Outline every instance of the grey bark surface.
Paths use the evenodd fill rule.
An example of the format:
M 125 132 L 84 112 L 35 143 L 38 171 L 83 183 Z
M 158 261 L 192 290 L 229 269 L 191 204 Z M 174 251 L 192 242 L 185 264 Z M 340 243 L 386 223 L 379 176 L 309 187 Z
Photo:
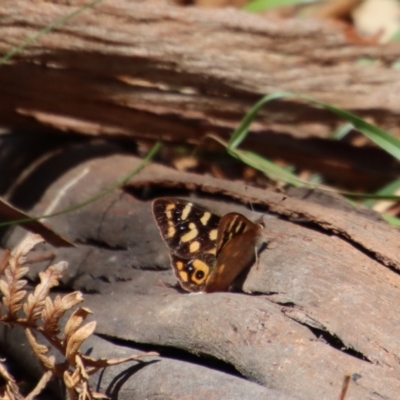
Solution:
M 210 357 L 233 367 L 249 381 L 300 399 L 334 398 L 338 396 L 345 374 L 353 376 L 346 400 L 387 398 L 395 400 L 400 389 L 399 368 L 400 349 L 397 306 L 400 302 L 400 286 L 398 248 L 400 233 L 367 210 L 350 208 L 341 198 L 297 194 L 298 197 L 249 187 L 244 191 L 242 183 L 175 171 L 157 164 L 150 164 L 128 182 L 127 186 L 84 208 L 58 216 L 46 221 L 54 230 L 77 243 L 77 249 L 58 250 L 44 246 L 32 256 L 31 275 L 45 265 L 63 258 L 71 263 L 64 281 L 65 286 L 103 293 L 87 296 L 87 306 L 93 310 L 98 323 L 97 332 L 114 340 L 123 340 L 157 349 L 171 349 L 198 357 L 205 367 L 214 369 Z M 264 207 L 264 237 L 268 244 L 259 256 L 259 265 L 250 269 L 241 287 L 242 293 L 231 293 L 193 296 L 177 291 L 167 252 L 151 214 L 151 194 L 161 195 L 160 189 L 166 195 L 196 193 L 198 198 L 190 198 L 218 212 L 238 211 L 255 220 L 261 215 L 250 211 L 241 204 L 251 201 L 256 208 Z M 37 171 L 44 181 L 58 169 L 58 176 L 40 193 L 30 192 L 38 200 L 29 212 L 40 215 L 59 193 L 56 211 L 78 203 L 103 190 L 139 164 L 140 160 L 129 155 L 112 154 L 96 157 L 66 168 L 62 159 L 73 160 L 82 152 L 97 153 L 86 145 L 75 145 Z M 19 227 L 9 236 L 6 246 L 13 247 L 23 233 Z M 20 182 L 18 190 L 24 193 L 30 185 L 28 180 Z M 185 390 L 179 384 L 175 390 Z
M 49 263 L 65 259 L 71 264 L 63 281 L 64 287 L 102 293 L 86 296 L 98 322 L 97 333 L 138 346 L 175 351 L 175 361 L 166 357 L 139 370 L 121 385 L 126 396 L 131 392 L 137 397 L 194 398 L 192 390 L 206 398 L 221 398 L 217 382 L 224 382 L 230 390 L 242 385 L 250 398 L 305 399 L 338 398 L 345 374 L 353 376 L 346 400 L 397 399 L 400 388 L 400 336 L 397 310 L 400 306 L 400 232 L 366 210 L 352 208 L 336 197 L 311 192 L 287 194 L 247 187 L 241 183 L 180 172 L 152 163 L 131 179 L 127 185 L 84 207 L 45 221 L 53 230 L 78 244 L 75 249 L 55 249 L 45 244 L 30 255 L 31 279 Z M 86 135 L 179 141 L 196 144 L 210 130 L 225 138 L 260 95 L 279 89 L 301 92 L 358 112 L 388 126 L 399 125 L 399 78 L 391 63 L 399 58 L 400 45 L 362 45 L 351 43 L 339 26 L 319 21 L 269 20 L 237 10 L 197 10 L 148 1 L 105 1 L 40 38 L 0 70 L 2 124 L 7 128 L 42 132 L 50 127 Z M 260 255 L 259 265 L 250 269 L 239 292 L 190 297 L 171 286 L 175 283 L 167 253 L 151 214 L 151 198 L 161 195 L 188 196 L 218 212 L 239 211 L 254 220 L 260 216 L 243 206 L 251 202 L 264 216 L 267 247 Z M 64 210 L 105 190 L 138 165 L 141 159 L 127 155 L 122 145 L 89 142 L 62 145 L 12 181 L 3 191 L 14 204 L 35 215 Z M 326 170 L 356 179 L 380 153 L 373 149 L 348 150 L 346 165 L 331 162 L 343 156 L 341 144 L 317 142 L 339 122 L 330 114 L 307 103 L 284 100 L 262 112 L 247 145 L 265 153 L 290 155 L 294 161 L 312 159 L 324 148 Z M 1 54 L 75 8 L 73 2 L 1 1 L 0 6 Z M 389 171 L 396 176 L 396 163 L 385 157 L 371 175 L 378 182 Z M 16 228 L 3 237 L 3 245 L 12 248 L 26 232 Z M 2 154 L 2 171 L 15 170 L 20 150 L 7 160 L 7 153 Z M 223 375 L 212 362 L 216 359 L 243 377 Z M 356 60 L 367 56 L 379 61 L 372 66 L 359 66 Z M 15 338 L 13 347 L 20 348 L 20 338 Z M 97 349 L 106 345 L 95 343 Z

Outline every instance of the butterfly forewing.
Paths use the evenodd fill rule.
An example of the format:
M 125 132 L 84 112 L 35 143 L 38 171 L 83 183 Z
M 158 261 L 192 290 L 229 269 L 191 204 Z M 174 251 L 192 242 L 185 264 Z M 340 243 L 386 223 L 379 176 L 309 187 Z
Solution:
M 153 212 L 156 219 L 163 238 L 169 247 L 172 253 L 180 257 L 187 258 L 191 258 L 205 252 L 211 252 L 215 254 L 218 226 L 220 217 L 212 213 L 205 208 L 187 201 L 171 198 L 160 198 L 153 201 Z
M 169 247 L 172 266 L 175 274 L 182 288 L 191 292 L 202 291 L 208 278 L 216 264 L 216 244 L 218 228 L 220 217 L 212 213 L 207 209 L 187 201 L 171 198 L 160 198 L 153 201 L 153 212 L 162 236 Z

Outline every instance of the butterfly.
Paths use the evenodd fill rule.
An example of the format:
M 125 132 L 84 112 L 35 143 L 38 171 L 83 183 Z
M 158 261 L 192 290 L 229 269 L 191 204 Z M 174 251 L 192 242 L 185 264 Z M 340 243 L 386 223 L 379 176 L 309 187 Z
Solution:
M 153 214 L 163 239 L 169 248 L 172 267 L 181 286 L 184 290 L 192 292 L 211 292 L 226 291 L 242 271 L 253 262 L 261 245 L 264 241 L 262 236 L 263 224 L 253 223 L 240 213 L 231 212 L 221 217 L 204 207 L 186 200 L 165 197 L 153 200 Z

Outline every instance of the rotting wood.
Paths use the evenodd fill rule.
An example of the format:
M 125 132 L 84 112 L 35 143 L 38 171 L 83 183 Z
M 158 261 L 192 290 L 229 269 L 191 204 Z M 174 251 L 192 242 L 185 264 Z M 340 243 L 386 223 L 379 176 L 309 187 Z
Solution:
M 399 125 L 399 74 L 391 65 L 399 58 L 400 48 L 396 43 L 384 45 L 363 45 L 349 42 L 341 25 L 315 20 L 275 20 L 233 9 L 212 10 L 180 7 L 169 4 L 121 0 L 105 1 L 45 35 L 1 68 L 0 81 L 0 107 L 3 125 L 15 129 L 42 130 L 50 126 L 61 130 L 93 135 L 162 139 L 196 144 L 203 135 L 211 131 L 226 138 L 253 104 L 263 95 L 281 89 L 309 95 L 359 113 L 388 129 Z M 360 149 L 348 159 L 346 146 L 337 149 L 320 142 L 301 142 L 297 139 L 326 137 L 339 122 L 335 116 L 310 104 L 293 100 L 273 102 L 263 111 L 251 130 L 259 133 L 250 137 L 245 146 L 256 148 L 268 157 L 279 157 L 308 169 L 315 169 L 315 153 L 320 155 L 319 168 L 325 175 L 358 182 L 371 164 L 365 165 L 361 159 L 374 159 L 377 172 L 366 179 L 375 186 L 397 175 L 396 169 L 387 177 L 389 160 L 379 161 L 376 154 L 365 154 Z M 57 19 L 74 10 L 81 2 L 45 2 L 4 0 L 0 5 L 0 50 L 2 54 Z M 364 56 L 376 61 L 368 66 L 358 65 L 357 61 Z

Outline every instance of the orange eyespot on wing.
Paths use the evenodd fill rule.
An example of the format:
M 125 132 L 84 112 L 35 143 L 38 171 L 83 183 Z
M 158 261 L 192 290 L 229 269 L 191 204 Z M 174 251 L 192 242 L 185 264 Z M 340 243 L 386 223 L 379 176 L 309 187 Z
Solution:
M 172 264 L 175 274 L 182 288 L 187 291 L 196 292 L 203 291 L 210 274 L 215 265 L 216 260 L 214 255 L 209 254 L 205 254 L 198 258 L 188 260 L 180 258 L 174 255 L 171 256 Z

